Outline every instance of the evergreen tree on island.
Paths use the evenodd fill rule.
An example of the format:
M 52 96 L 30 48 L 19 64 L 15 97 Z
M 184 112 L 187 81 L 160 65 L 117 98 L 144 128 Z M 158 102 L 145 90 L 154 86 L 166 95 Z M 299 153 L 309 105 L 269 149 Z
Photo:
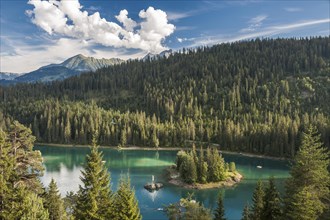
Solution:
M 202 147 L 198 155 L 195 149 L 194 144 L 191 152 L 186 152 L 182 150 L 177 153 L 176 164 L 176 168 L 179 172 L 182 179 L 185 183 L 192 184 L 198 183 L 205 184 L 211 182 L 217 182 L 224 181 L 228 175 L 227 176 L 228 172 L 235 172 L 236 170 L 234 162 L 231 162 L 231 170 L 225 168 L 225 163 L 224 159 L 216 148 L 211 149 L 209 147 L 206 152 L 206 156 L 204 159 L 204 151 Z
M 294 158 L 293 165 L 290 172 L 291 177 L 287 182 L 286 187 L 285 210 L 285 219 L 318 219 L 327 207 L 326 201 L 329 202 L 330 194 L 329 189 L 330 183 L 329 164 L 330 166 L 329 152 L 323 145 L 321 141 L 320 136 L 315 127 L 310 125 L 303 134 L 302 138 L 301 147 Z
M 208 148 L 207 158 L 208 164 L 209 179 L 209 182 L 217 182 L 221 181 L 225 179 L 225 172 L 226 174 L 225 167 L 225 163 L 223 158 L 219 153 L 219 151 L 215 148 L 213 148 L 210 152 Z
M 198 182 L 199 182 L 203 184 L 207 183 L 208 168 L 207 164 L 204 159 L 204 151 L 202 147 L 201 146 L 200 152 L 200 156 L 198 162 Z
M 112 219 L 114 214 L 113 205 L 113 196 L 112 192 L 110 188 L 110 175 L 102 159 L 103 157 L 102 153 L 98 151 L 98 147 L 96 143 L 96 134 L 93 138 L 93 143 L 90 154 L 86 156 L 86 163 L 82 172 L 81 170 L 82 175 L 80 178 L 83 184 L 79 186 L 79 190 L 77 194 L 77 203 L 74 211 L 74 215 L 76 219 Z

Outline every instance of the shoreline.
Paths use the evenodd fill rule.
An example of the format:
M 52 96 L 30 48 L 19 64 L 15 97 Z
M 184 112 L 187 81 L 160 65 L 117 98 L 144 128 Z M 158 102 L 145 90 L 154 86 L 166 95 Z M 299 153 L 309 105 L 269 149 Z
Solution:
M 162 147 L 156 148 L 146 147 L 132 146 L 120 147 L 120 148 L 116 146 L 109 146 L 99 145 L 99 148 L 111 149 L 120 150 L 147 150 L 152 151 L 165 150 L 174 151 L 183 150 L 187 150 L 191 148 L 168 147 Z M 36 143 L 34 145 L 39 146 L 43 146 L 66 147 L 83 147 L 81 148 L 91 147 L 91 145 L 75 144 L 61 144 L 43 143 Z
M 191 148 L 184 147 L 186 148 L 174 147 L 161 147 L 157 148 L 147 147 L 142 147 L 130 145 L 123 147 L 118 148 L 117 146 L 108 146 L 100 145 L 99 147 L 101 148 L 121 150 L 135 150 L 156 151 L 160 151 L 167 150 L 172 151 L 187 150 L 191 149 Z M 290 160 L 290 158 L 281 157 L 277 157 L 265 155 L 243 152 L 238 152 L 223 150 L 219 150 L 220 153 L 235 155 L 239 155 L 248 157 L 252 157 L 268 159 L 277 160 Z M 52 147 L 50 146 L 59 147 L 91 147 L 91 145 L 77 144 L 65 144 L 45 143 L 39 143 L 39 142 L 34 144 L 34 145 L 39 146 L 47 146 Z M 198 150 L 200 149 L 195 149 Z
M 199 183 L 190 184 L 186 183 L 181 179 L 179 174 L 177 170 L 172 166 L 167 168 L 166 167 L 167 177 L 167 182 L 170 184 L 187 189 L 195 189 L 199 190 L 210 189 L 228 187 L 233 187 L 240 183 L 243 179 L 243 176 L 238 172 L 237 171 L 228 173 L 229 175 L 225 180 L 218 182 L 211 182 L 203 184 Z

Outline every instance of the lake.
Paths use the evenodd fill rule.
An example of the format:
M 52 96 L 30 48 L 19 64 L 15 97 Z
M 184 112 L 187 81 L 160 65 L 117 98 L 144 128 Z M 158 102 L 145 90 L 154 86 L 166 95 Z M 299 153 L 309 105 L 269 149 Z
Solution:
M 188 193 L 194 193 L 196 200 L 202 203 L 207 207 L 212 208 L 216 208 L 217 195 L 221 190 L 224 195 L 224 205 L 227 219 L 232 220 L 240 219 L 244 206 L 247 202 L 251 204 L 252 195 L 258 179 L 266 180 L 271 176 L 275 176 L 277 186 L 282 194 L 284 190 L 284 181 L 289 175 L 289 167 L 287 161 L 269 159 L 239 155 L 227 154 L 223 154 L 226 162 L 235 161 L 237 170 L 244 176 L 244 180 L 234 187 L 221 189 L 197 190 L 189 190 L 174 186 L 166 183 L 164 176 L 164 169 L 168 166 L 174 164 L 177 151 L 168 151 L 120 150 L 105 148 L 100 148 L 103 152 L 106 165 L 111 173 L 112 190 L 116 190 L 118 181 L 121 175 L 129 174 L 132 186 L 134 187 L 143 219 L 156 219 L 158 220 L 167 219 L 166 214 L 156 209 L 171 203 L 178 202 L 181 197 L 186 197 Z M 44 175 L 41 179 L 44 185 L 48 185 L 52 177 L 57 183 L 62 196 L 65 196 L 66 192 L 71 190 L 76 191 L 81 183 L 79 178 L 82 167 L 84 163 L 86 154 L 90 151 L 88 147 L 66 147 L 44 146 L 36 146 L 35 149 L 41 151 L 44 159 L 45 169 Z M 143 188 L 144 184 L 151 181 L 152 174 L 157 182 L 162 182 L 166 186 L 158 191 L 151 193 Z M 262 166 L 262 169 L 258 169 L 257 166 Z

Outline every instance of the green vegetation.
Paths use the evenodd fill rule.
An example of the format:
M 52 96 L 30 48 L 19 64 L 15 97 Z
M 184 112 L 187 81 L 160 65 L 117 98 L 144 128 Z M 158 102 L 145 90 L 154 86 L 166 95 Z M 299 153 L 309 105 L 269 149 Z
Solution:
M 102 161 L 102 153 L 98 151 L 98 149 L 95 140 L 94 138 L 93 145 L 90 155 L 86 155 L 86 163 L 83 171 L 82 172 L 81 180 L 83 184 L 79 186 L 79 190 L 77 193 L 77 203 L 75 207 L 74 213 L 75 219 L 112 219 L 114 214 L 112 193 L 110 189 L 110 175 L 107 169 Z
M 273 177 L 272 176 L 269 180 L 268 187 L 265 189 L 264 200 L 262 215 L 262 219 L 273 220 L 280 219 L 282 215 L 282 208 L 281 199 L 279 193 L 276 188 L 275 184 L 274 180 L 275 181 Z
M 262 218 L 262 213 L 264 209 L 264 194 L 263 185 L 261 181 L 259 180 L 257 184 L 256 188 L 253 194 L 252 202 L 253 202 L 251 210 L 251 219 L 257 220 L 261 220 Z
M 233 170 L 226 169 L 225 164 L 223 157 L 219 153 L 219 151 L 215 148 L 210 149 L 209 147 L 207 150 L 206 156 L 204 159 L 204 151 L 202 147 L 198 156 L 194 147 L 191 151 L 187 152 L 182 150 L 177 153 L 176 165 L 176 169 L 178 170 L 183 181 L 189 184 L 199 183 L 204 184 L 210 182 L 217 182 L 224 181 L 227 177 L 229 172 L 236 172 L 235 165 L 233 161 L 231 167 Z
M 31 130 L 25 127 L 16 121 L 13 121 L 9 130 L 5 132 L 0 128 L 0 219 L 8 220 L 15 219 L 65 220 L 66 219 L 127 219 L 138 220 L 142 219 L 134 192 L 130 187 L 130 180 L 126 179 L 121 181 L 119 189 L 116 193 L 112 193 L 110 189 L 110 175 L 102 160 L 102 153 L 98 151 L 98 148 L 94 137 L 93 145 L 91 152 L 86 158 L 86 163 L 81 178 L 83 184 L 79 187 L 79 191 L 75 194 L 72 192 L 68 193 L 65 199 L 61 199 L 55 180 L 52 179 L 48 188 L 44 189 L 38 177 L 42 175 L 43 170 L 41 152 L 33 150 L 35 137 L 31 135 Z
M 321 139 L 315 127 L 310 126 L 303 134 L 301 147 L 294 159 L 290 174 L 291 174 L 291 178 L 287 182 L 286 189 L 287 191 L 285 201 L 285 215 L 286 219 L 305 219 L 317 219 L 325 210 L 330 208 L 329 200 L 330 196 L 329 185 L 330 187 L 330 182 L 329 165 L 330 167 L 329 151 L 321 145 L 323 145 Z
M 45 191 L 38 178 L 42 175 L 42 158 L 40 152 L 32 150 L 34 138 L 31 134 L 31 130 L 14 121 L 7 132 L 0 130 L 0 219 L 6 219 L 120 219 L 142 219 L 134 192 L 131 188 L 129 178 L 121 180 L 117 192 L 112 193 L 110 189 L 110 175 L 102 160 L 102 154 L 98 150 L 95 139 L 90 153 L 86 158 L 86 162 L 81 178 L 83 183 L 77 194 L 69 193 L 64 201 L 60 196 L 54 179 Z M 287 182 L 286 192 L 283 202 L 275 186 L 274 179 L 270 178 L 265 188 L 260 180 L 254 192 L 252 208 L 245 207 L 243 213 L 243 219 L 258 219 L 262 220 L 277 219 L 326 219 L 329 212 L 329 195 L 330 175 L 328 170 L 330 163 L 328 150 L 323 146 L 318 133 L 315 127 L 311 126 L 303 133 L 300 150 L 294 158 L 290 177 Z M 180 204 L 172 204 L 165 208 L 170 219 L 203 219 L 208 220 L 212 219 L 211 211 L 192 199 L 181 199 Z M 179 151 L 177 163 L 181 166 L 201 164 L 199 160 L 204 157 L 203 149 L 198 155 L 194 147 L 190 152 Z M 224 161 L 213 158 L 221 158 L 216 150 L 208 149 L 204 160 L 218 168 L 213 161 Z M 221 195 L 218 200 L 218 206 L 215 211 L 215 218 L 220 219 L 224 216 L 223 203 Z M 215 175 L 205 175 L 200 176 L 197 174 L 196 180 Z M 227 165 L 232 169 L 234 165 Z M 212 168 L 216 171 L 220 169 Z
M 212 219 L 217 220 L 226 220 L 225 216 L 225 212 L 223 202 L 222 194 L 220 192 L 218 196 L 217 206 L 216 210 L 214 212 L 214 218 Z
M 56 182 L 52 179 L 47 190 L 46 191 L 43 197 L 44 197 L 44 206 L 48 211 L 50 220 L 62 220 L 67 219 L 66 214 L 66 212 L 64 208 L 64 201 L 62 200 L 58 190 Z
M 99 132 L 81 175 L 83 184 L 77 194 L 70 193 L 65 200 L 67 217 L 81 219 L 142 219 L 129 180 L 122 180 L 117 193 L 112 193 L 110 189 L 110 175 L 102 160 L 102 155 L 96 147 L 96 142 L 105 145 L 131 145 L 157 147 L 187 146 L 191 144 L 220 146 L 223 150 L 240 151 L 294 158 L 285 194 L 282 201 L 271 178 L 265 189 L 260 181 L 254 191 L 252 208 L 244 208 L 243 219 L 310 219 L 327 218 L 325 213 L 329 213 L 329 187 L 330 183 L 329 164 L 330 126 L 330 65 L 329 37 L 305 39 L 279 39 L 255 40 L 188 50 L 172 55 L 168 58 L 151 61 L 132 61 L 61 81 L 47 84 L 23 84 L 7 87 L 0 87 L 0 161 L 0 219 L 48 219 L 54 216 L 64 216 L 60 199 L 54 181 L 45 192 L 39 180 L 43 170 L 41 153 L 33 150 L 34 134 L 38 142 L 85 144 L 92 143 L 94 133 Z M 236 172 L 235 164 L 226 164 L 216 148 L 203 150 L 198 154 L 194 148 L 189 152 L 179 151 L 176 166 L 187 184 L 223 181 L 229 172 Z M 180 204 L 171 205 L 166 209 L 170 219 L 212 219 L 211 211 L 190 199 L 183 199 Z M 47 201 L 43 198 L 47 194 L 53 199 Z M 113 211 L 120 206 L 121 212 Z
M 182 198 L 181 197 L 180 202 L 173 204 L 168 205 L 165 209 L 167 215 L 170 220 L 212 220 L 212 216 L 211 211 L 195 200 L 192 199 L 192 195 L 189 195 L 188 198 Z
M 251 210 L 247 205 L 244 209 L 242 219 L 268 220 L 283 219 L 293 220 L 300 219 L 304 220 L 317 219 L 328 219 L 328 215 L 330 208 L 330 204 L 329 200 L 330 194 L 329 188 L 330 184 L 330 176 L 329 169 L 330 165 L 329 150 L 323 147 L 320 136 L 315 127 L 309 126 L 303 134 L 300 148 L 293 160 L 293 164 L 290 172 L 291 176 L 286 183 L 286 193 L 283 202 L 275 186 L 274 178 L 270 178 L 266 189 L 263 188 L 261 181 L 258 182 L 252 198 L 253 203 Z
M 248 204 L 247 206 L 246 204 L 243 210 L 242 219 L 243 220 L 251 220 L 250 216 L 251 216 L 249 208 Z
M 32 150 L 33 146 L 34 138 L 31 134 L 31 130 L 14 121 L 7 133 L 0 129 L 0 208 L 0 219 L 48 219 L 49 215 L 48 210 L 44 206 L 42 197 L 43 189 L 38 177 L 42 175 L 43 166 L 42 165 L 42 158 L 40 152 Z
M 84 74 L 59 82 L 47 83 L 23 84 L 7 87 L 0 87 L 0 107 L 5 117 L 11 117 L 32 128 L 38 142 L 57 143 L 87 144 L 91 142 L 92 135 L 96 130 L 100 131 L 98 142 L 103 145 L 131 145 L 155 147 L 174 147 L 187 146 L 187 143 L 205 144 L 212 143 L 224 150 L 256 153 L 284 157 L 293 157 L 298 149 L 302 131 L 311 124 L 315 125 L 321 133 L 321 138 L 326 147 L 330 147 L 330 119 L 329 114 L 330 92 L 329 64 L 330 58 L 329 37 L 303 39 L 268 39 L 224 44 L 184 51 L 171 55 L 166 59 L 141 61 L 133 60 L 122 64 L 101 69 L 93 73 Z
M 125 180 L 123 177 L 120 181 L 119 186 L 114 199 L 114 209 L 116 214 L 113 219 L 118 220 L 126 219 L 133 220 L 141 220 L 142 218 L 138 205 L 138 201 L 136 200 L 134 191 L 131 189 L 129 176 Z

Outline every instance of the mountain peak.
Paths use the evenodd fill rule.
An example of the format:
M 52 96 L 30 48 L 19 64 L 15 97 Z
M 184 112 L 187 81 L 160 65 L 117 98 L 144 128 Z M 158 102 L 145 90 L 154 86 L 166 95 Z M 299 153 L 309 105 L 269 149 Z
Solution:
M 167 58 L 173 53 L 172 49 L 167 49 L 169 50 L 165 50 L 161 52 L 158 54 L 150 53 L 150 52 L 142 58 L 142 60 L 146 60 L 150 59 L 152 60 L 162 58 L 164 57 Z
M 75 58 L 82 58 L 80 59 L 89 58 L 87 57 L 82 54 L 78 54 L 68 59 Z
M 118 58 L 104 59 L 105 58 L 97 59 L 93 57 L 88 57 L 81 54 L 78 54 L 69 58 L 63 62 L 59 64 L 52 64 L 45 66 L 41 67 L 37 70 L 28 73 L 21 76 L 13 77 L 9 78 L 11 79 L 15 78 L 16 82 L 37 82 L 35 81 L 47 82 L 57 80 L 62 80 L 71 76 L 78 75 L 82 72 L 96 71 L 97 69 L 117 64 L 124 62 L 125 61 Z M 0 74 L 0 80 L 6 77 L 8 78 L 5 74 Z
M 67 68 L 81 72 L 90 71 L 94 71 L 100 68 L 116 64 L 123 62 L 123 60 L 116 58 L 107 59 L 101 58 L 103 59 L 97 59 L 93 57 L 88 57 L 81 54 L 79 54 L 66 60 L 62 63 L 58 65 L 67 67 Z

